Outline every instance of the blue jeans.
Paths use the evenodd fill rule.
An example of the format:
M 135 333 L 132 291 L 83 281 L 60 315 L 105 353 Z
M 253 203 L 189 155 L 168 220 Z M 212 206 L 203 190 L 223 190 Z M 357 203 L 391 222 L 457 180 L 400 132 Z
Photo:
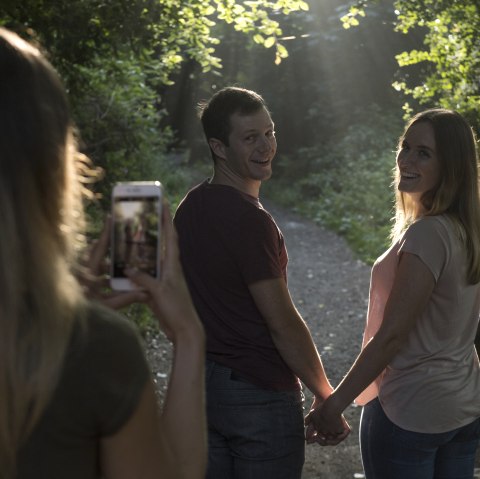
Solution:
M 209 453 L 207 479 L 300 479 L 304 460 L 305 445 L 303 419 L 303 395 L 301 391 L 281 392 L 265 390 L 251 384 L 240 377 L 231 369 L 207 360 L 206 371 L 208 432 Z
M 360 445 L 362 458 L 366 479 L 473 479 L 475 456 L 480 436 L 480 418 L 460 428 L 444 433 L 419 433 L 405 430 L 397 426 L 388 419 L 383 410 L 378 399 L 374 399 L 364 406 L 361 417 L 360 432 Z

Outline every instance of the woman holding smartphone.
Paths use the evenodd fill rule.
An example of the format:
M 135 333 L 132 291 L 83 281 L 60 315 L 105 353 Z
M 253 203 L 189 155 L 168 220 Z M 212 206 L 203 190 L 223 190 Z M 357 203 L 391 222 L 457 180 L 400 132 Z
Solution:
M 161 278 L 157 280 L 143 273 L 129 272 L 130 279 L 142 287 L 144 292 L 111 299 L 111 305 L 117 306 L 141 294 L 148 302 L 174 346 L 174 357 L 169 386 L 162 412 L 157 406 L 153 382 L 137 334 L 125 319 L 100 305 L 87 300 L 71 269 L 82 246 L 79 238 L 83 229 L 79 156 L 75 146 L 65 92 L 56 72 L 39 50 L 6 29 L 0 29 L 0 421 L 0 479 L 57 479 L 203 478 L 206 462 L 206 448 L 203 389 L 204 333 L 190 299 L 179 262 L 176 239 L 168 209 L 164 207 L 163 226 L 166 248 Z M 105 235 L 101 243 L 109 243 Z
M 333 434 L 342 430 L 341 413 L 358 395 L 357 402 L 363 406 L 360 435 L 362 459 L 367 479 L 472 479 L 475 455 L 480 436 L 480 367 L 474 344 L 480 309 L 480 215 L 478 157 L 474 133 L 464 118 L 453 110 L 431 109 L 420 113 L 411 119 L 399 141 L 395 182 L 396 190 L 396 214 L 392 245 L 375 263 L 372 269 L 369 306 L 362 350 L 351 369 L 329 398 L 305 419 L 310 425 L 308 439 L 328 444 Z

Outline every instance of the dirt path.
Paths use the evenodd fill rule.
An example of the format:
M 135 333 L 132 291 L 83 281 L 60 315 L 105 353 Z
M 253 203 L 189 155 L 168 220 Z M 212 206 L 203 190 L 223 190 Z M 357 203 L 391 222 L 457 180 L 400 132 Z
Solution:
M 294 214 L 288 212 L 265 201 L 265 206 L 271 213 L 284 234 L 289 254 L 289 264 L 288 275 L 289 287 L 293 300 L 307 323 L 321 355 L 327 374 L 333 385 L 337 385 L 359 352 L 367 305 L 370 268 L 361 262 L 355 259 L 350 249 L 343 239 Z M 358 426 L 361 408 L 350 406 L 346 412 L 346 417 L 353 429 L 351 435 L 342 443 L 335 447 L 307 446 L 305 466 L 302 479 L 340 479 L 364 477 L 360 457 L 358 443 Z M 311 395 L 306 391 L 306 409 L 311 405 Z
M 356 357 L 359 351 L 367 307 L 370 267 L 355 259 L 350 249 L 343 239 L 305 219 L 274 205 L 267 201 L 263 201 L 264 205 L 271 213 L 284 234 L 289 254 L 289 287 L 293 300 L 310 328 L 315 342 L 321 354 L 327 374 L 333 385 L 337 385 Z M 358 426 L 361 408 L 350 406 L 345 414 L 353 430 L 349 437 L 337 447 L 307 446 L 305 465 L 302 479 L 344 479 L 364 477 L 358 445 Z M 168 374 L 166 367 L 171 358 L 171 348 L 162 336 L 150 335 L 147 339 L 147 352 L 156 380 L 160 397 L 165 391 Z M 311 405 L 311 394 L 306 391 L 306 410 Z M 479 471 L 475 477 L 480 477 Z

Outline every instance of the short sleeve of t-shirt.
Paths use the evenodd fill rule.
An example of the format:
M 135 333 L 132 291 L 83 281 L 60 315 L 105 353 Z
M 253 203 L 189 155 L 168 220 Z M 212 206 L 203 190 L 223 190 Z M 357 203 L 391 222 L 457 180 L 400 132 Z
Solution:
M 440 219 L 432 216 L 433 217 L 425 217 L 414 223 L 407 229 L 400 243 L 398 254 L 402 253 L 410 253 L 419 257 L 432 273 L 437 282 L 448 259 L 450 249 L 447 229 Z
M 19 479 L 43 478 L 56 479 L 83 479 L 98 478 L 98 445 L 101 438 L 114 434 L 127 422 L 135 410 L 150 373 L 139 337 L 134 327 L 123 317 L 98 305 L 88 305 L 88 313 L 84 325 L 76 327 L 58 384 L 50 402 L 32 434 L 20 451 L 17 462 Z
M 252 207 L 249 211 L 243 214 L 238 223 L 238 233 L 234 239 L 236 244 L 232 249 L 245 282 L 248 284 L 263 280 L 284 277 L 284 270 L 286 266 L 286 251 L 284 248 L 283 238 L 276 224 L 266 211 L 261 209 Z
M 81 355 L 82 359 L 82 365 L 76 365 L 77 373 L 82 376 L 86 388 L 82 393 L 89 410 L 84 411 L 95 422 L 91 425 L 99 436 L 107 436 L 116 433 L 133 413 L 137 405 L 141 393 L 150 374 L 140 339 L 134 327 L 123 317 L 97 306 L 90 315 L 87 333 L 88 345 Z

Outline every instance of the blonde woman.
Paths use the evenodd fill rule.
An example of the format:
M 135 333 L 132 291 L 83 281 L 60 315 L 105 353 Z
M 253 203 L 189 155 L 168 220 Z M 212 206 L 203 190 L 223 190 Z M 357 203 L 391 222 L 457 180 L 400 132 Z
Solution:
M 166 252 L 162 279 L 158 281 L 139 273 L 132 273 L 132 279 L 142 286 L 157 317 L 173 342 L 175 351 L 169 388 L 162 413 L 158 411 L 153 384 L 137 335 L 128 322 L 111 311 L 86 300 L 72 272 L 72 265 L 81 246 L 82 211 L 77 157 L 64 90 L 55 71 L 39 50 L 5 29 L 0 29 L 0 412 L 0 479 L 94 479 L 101 478 L 203 478 L 206 459 L 203 389 L 204 336 L 202 327 L 192 305 L 179 264 L 176 238 L 168 211 L 163 219 L 166 236 Z
M 375 263 L 372 270 L 369 307 L 362 351 L 349 372 L 325 403 L 307 416 L 309 440 L 327 444 L 336 433 L 342 430 L 341 412 L 358 396 L 357 403 L 364 405 L 360 431 L 361 453 L 367 479 L 465 479 L 473 477 L 474 459 L 480 435 L 480 367 L 474 344 L 480 309 L 480 211 L 478 183 L 478 160 L 475 136 L 465 119 L 456 112 L 442 109 L 431 109 L 416 115 L 408 124 L 398 146 L 395 184 L 397 189 L 396 212 L 392 246 Z

